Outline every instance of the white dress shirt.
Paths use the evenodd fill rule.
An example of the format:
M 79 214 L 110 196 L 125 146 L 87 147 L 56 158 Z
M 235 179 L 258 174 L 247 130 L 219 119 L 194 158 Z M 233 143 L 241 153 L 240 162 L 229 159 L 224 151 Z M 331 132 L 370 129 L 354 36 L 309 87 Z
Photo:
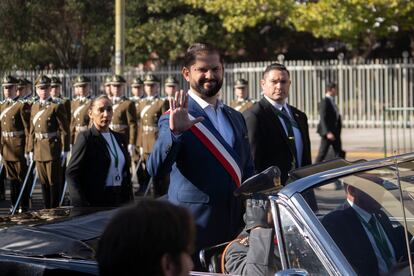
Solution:
M 302 136 L 300 130 L 292 125 L 294 135 L 295 139 L 295 143 L 297 156 L 297 162 L 298 167 L 301 167 L 303 152 L 303 145 Z M 275 101 L 264 95 L 264 97 L 270 104 L 281 112 L 282 112 L 282 108 L 285 108 L 291 119 L 294 120 L 294 118 L 291 111 L 286 102 L 284 104 L 280 104 Z M 278 116 L 278 118 L 282 125 L 287 136 L 288 136 L 288 132 L 287 128 L 283 119 Z
M 378 262 L 378 266 L 380 275 L 385 275 L 389 272 L 388 271 L 387 265 L 379 249 L 378 248 L 374 238 L 369 229 L 362 223 L 362 225 L 369 239 L 375 253 Z M 361 218 L 367 223 L 369 223 L 370 219 L 373 216 L 358 206 L 353 202 L 351 200 L 347 199 L 347 200 L 350 205 L 360 217 Z M 381 235 L 385 238 L 390 251 L 392 256 L 392 264 L 393 266 L 396 262 L 394 249 L 386 233 L 381 224 L 380 224 L 377 219 L 377 228 L 382 232 Z
M 233 130 L 231 124 L 226 116 L 223 111 L 224 104 L 218 99 L 216 106 L 210 104 L 198 96 L 190 89 L 188 94 L 193 100 L 197 102 L 205 112 L 215 128 L 229 145 L 233 146 L 235 140 Z

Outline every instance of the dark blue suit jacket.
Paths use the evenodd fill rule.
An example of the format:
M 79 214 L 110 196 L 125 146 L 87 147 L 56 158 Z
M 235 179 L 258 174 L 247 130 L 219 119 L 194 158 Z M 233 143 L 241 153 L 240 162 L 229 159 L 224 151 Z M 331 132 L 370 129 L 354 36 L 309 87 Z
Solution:
M 347 202 L 340 208 L 330 213 L 322 219 L 322 223 L 335 242 L 354 269 L 358 275 L 379 275 L 378 264 L 374 250 L 368 237 L 354 209 Z M 377 216 L 393 247 L 397 262 L 406 258 L 407 254 L 407 250 L 404 246 L 404 235 L 402 227 L 394 228 L 387 216 L 383 211 L 378 211 Z
M 243 225 L 242 215 L 243 211 L 242 202 L 232 195 L 237 186 L 221 164 L 189 129 L 178 137 L 173 136 L 169 127 L 169 114 L 164 114 L 159 121 L 159 136 L 148 161 L 148 171 L 151 176 L 160 176 L 170 173 L 170 184 L 168 192 L 168 201 L 188 208 L 193 215 L 197 226 L 197 238 L 196 245 L 197 249 L 231 240 L 237 235 Z M 225 147 L 237 162 L 242 172 L 242 181 L 254 174 L 254 167 L 251 155 L 246 125 L 243 116 L 238 112 L 228 106 L 224 106 L 224 112 L 231 124 L 235 139 L 233 147 L 227 144 L 215 128 L 204 111 L 190 96 L 188 106 L 189 113 L 196 118 L 200 116 L 205 117 L 201 123 L 211 131 Z

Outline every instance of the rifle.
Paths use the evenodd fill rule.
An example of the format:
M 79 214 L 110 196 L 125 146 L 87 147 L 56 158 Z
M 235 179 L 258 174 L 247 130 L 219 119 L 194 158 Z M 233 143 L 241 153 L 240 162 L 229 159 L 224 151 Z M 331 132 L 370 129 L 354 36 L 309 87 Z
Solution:
M 19 205 L 27 184 L 30 174 L 33 174 L 33 171 L 35 167 L 34 164 L 35 164 L 34 161 L 31 161 L 30 165 L 26 174 L 23 184 L 19 193 L 18 199 L 17 200 L 11 212 L 11 215 L 14 215 Z

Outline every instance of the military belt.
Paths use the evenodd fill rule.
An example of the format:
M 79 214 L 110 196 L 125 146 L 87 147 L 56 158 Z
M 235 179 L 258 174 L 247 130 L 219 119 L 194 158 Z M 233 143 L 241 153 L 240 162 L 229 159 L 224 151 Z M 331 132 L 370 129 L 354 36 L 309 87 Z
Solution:
M 154 126 L 150 126 L 144 125 L 143 127 L 143 131 L 148 132 L 154 132 L 158 131 L 158 127 Z
M 88 126 L 75 126 L 76 133 L 77 132 L 79 132 L 88 130 Z
M 2 131 L 1 133 L 3 137 L 7 138 L 8 136 L 8 138 L 15 137 L 20 137 L 24 135 L 26 133 L 23 131 L 13 131 L 9 132 L 5 131 Z
M 48 133 L 35 133 L 35 138 L 38 139 L 47 139 L 57 137 L 58 133 L 56 132 L 52 132 Z
M 129 127 L 127 126 L 129 125 L 115 124 L 111 124 L 109 125 L 112 130 L 122 130 Z

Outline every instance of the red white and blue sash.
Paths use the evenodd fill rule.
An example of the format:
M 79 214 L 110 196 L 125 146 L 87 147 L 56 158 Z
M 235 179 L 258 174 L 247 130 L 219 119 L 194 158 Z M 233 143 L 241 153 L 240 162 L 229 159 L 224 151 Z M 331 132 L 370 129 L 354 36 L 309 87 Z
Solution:
M 236 161 L 221 142 L 217 138 L 205 125 L 200 122 L 191 127 L 190 130 L 199 140 L 213 155 L 220 163 L 230 176 L 235 183 L 237 187 L 240 187 L 242 177 L 241 170 Z M 188 114 L 190 119 L 192 120 L 196 119 L 190 114 Z M 165 113 L 169 114 L 170 110 Z
M 206 147 L 217 159 L 221 163 L 225 169 L 230 175 L 238 188 L 241 184 L 241 170 L 236 162 L 232 156 L 218 139 L 214 135 L 211 131 L 200 122 L 192 126 L 190 130 Z M 196 119 L 189 113 L 189 118 L 192 120 Z

